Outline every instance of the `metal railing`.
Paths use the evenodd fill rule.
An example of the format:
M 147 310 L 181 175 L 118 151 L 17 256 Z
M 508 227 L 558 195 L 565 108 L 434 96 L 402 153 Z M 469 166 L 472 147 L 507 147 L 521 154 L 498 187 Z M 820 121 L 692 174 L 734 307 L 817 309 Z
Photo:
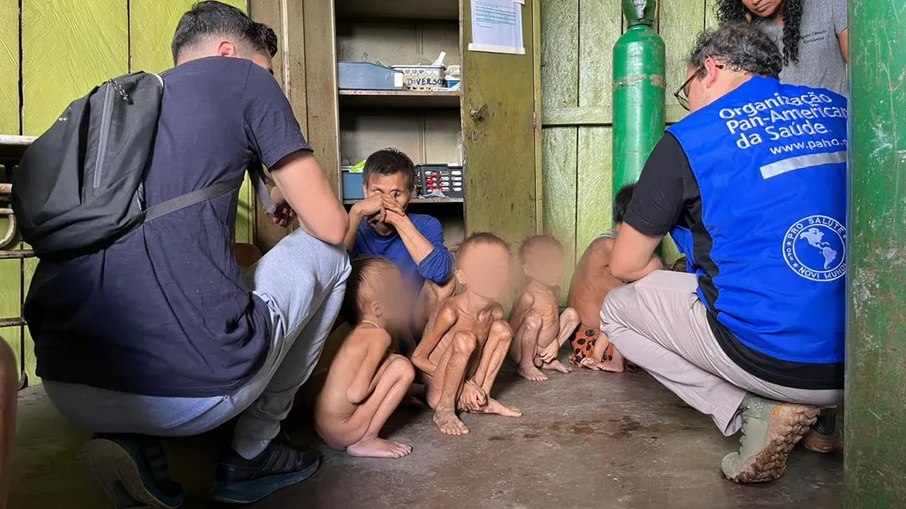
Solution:
M 4 217 L 8 219 L 5 230 L 0 235 L 0 260 L 7 259 L 23 259 L 35 257 L 33 250 L 11 249 L 20 239 L 17 230 L 17 222 L 11 204 L 12 183 L 6 182 L 0 182 L 0 218 Z M 35 138 L 23 136 L 0 135 L 0 165 L 6 168 L 6 175 L 11 176 L 12 170 L 19 162 L 25 150 Z M 21 315 L 21 308 L 19 317 L 0 317 L 0 329 L 25 326 L 26 322 Z M 27 384 L 27 374 L 22 368 L 19 389 L 24 388 Z

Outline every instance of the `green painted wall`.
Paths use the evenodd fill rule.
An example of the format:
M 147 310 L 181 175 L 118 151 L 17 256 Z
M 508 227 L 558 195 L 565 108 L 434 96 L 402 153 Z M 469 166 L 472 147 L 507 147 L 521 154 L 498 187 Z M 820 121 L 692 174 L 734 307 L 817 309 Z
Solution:
M 612 190 L 611 152 L 612 148 L 612 48 L 624 29 L 619 0 L 545 0 L 541 3 L 542 37 L 543 214 L 544 231 L 558 237 L 566 249 L 569 261 L 576 261 L 594 238 L 611 227 Z M 686 69 L 683 62 L 698 33 L 714 23 L 713 0 L 662 0 L 659 4 L 657 28 L 666 43 L 667 111 L 668 124 L 680 120 L 685 113 L 671 94 L 684 81 Z M 668 258 L 676 257 L 671 245 L 664 254 Z M 568 284 L 571 274 L 565 274 L 564 287 Z
M 20 134 L 19 91 L 19 14 L 16 2 L 0 2 L 0 133 Z M 17 316 L 21 307 L 22 262 L 18 260 L 0 260 L 0 317 L 8 317 Z M 20 362 L 23 354 L 22 341 L 22 327 L 0 330 L 0 334 L 9 343 Z M 0 237 L 8 228 L 8 220 L 4 217 L 0 217 Z
M 172 66 L 170 40 L 180 16 L 193 4 L 195 0 L 22 0 L 21 12 L 17 1 L 0 1 L 0 134 L 41 135 L 72 100 L 81 96 L 106 79 L 135 70 L 159 72 Z M 0 260 L 0 317 L 18 316 L 25 293 L 36 265 L 35 259 L 24 260 Z M 32 342 L 26 328 L 0 328 L 0 335 L 13 346 L 31 384 L 39 381 L 34 371 L 35 363 Z M 241 193 L 236 235 L 239 242 L 251 242 L 254 232 L 254 218 L 251 212 L 252 194 L 247 182 Z M 246 0 L 223 0 L 246 10 Z M 0 229 L 5 230 L 7 220 L 0 218 Z M 19 78 L 23 81 L 21 96 L 19 90 Z M 20 67 L 20 36 L 22 44 Z
M 171 65 L 169 41 L 180 15 L 192 4 L 192 0 L 92 0 L 24 0 L 21 17 L 15 2 L 0 2 L 0 134 L 41 134 L 69 102 L 106 78 L 132 70 L 162 71 Z M 543 115 L 543 229 L 558 236 L 574 261 L 597 234 L 610 228 L 611 200 L 611 50 L 623 27 L 619 0 L 544 0 L 541 4 Z M 658 27 L 667 47 L 667 91 L 673 91 L 682 81 L 685 71 L 682 60 L 698 32 L 713 21 L 713 0 L 671 0 L 660 5 Z M 0 316 L 17 316 L 35 262 L 0 261 Z M 249 242 L 255 233 L 251 191 L 247 185 L 242 191 L 236 240 Z M 0 332 L 20 354 L 31 381 L 36 381 L 30 337 L 23 342 L 23 330 L 7 329 Z M 684 113 L 668 92 L 667 121 L 677 121 Z M 19 69 L 19 34 L 23 42 L 23 61 Z M 243 9 L 247 0 L 228 0 Z M 23 94 L 19 97 L 18 78 L 23 78 Z

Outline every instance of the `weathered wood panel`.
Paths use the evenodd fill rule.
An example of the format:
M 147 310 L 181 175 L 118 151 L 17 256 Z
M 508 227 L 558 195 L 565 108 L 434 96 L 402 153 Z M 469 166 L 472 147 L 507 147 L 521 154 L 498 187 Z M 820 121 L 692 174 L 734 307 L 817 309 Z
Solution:
M 0 3 L 0 134 L 19 134 L 19 13 L 17 3 L 8 0 Z
M 17 317 L 21 315 L 22 281 L 22 264 L 20 260 L 9 259 L 0 261 L 0 318 L 8 318 Z M 0 337 L 10 345 L 17 359 L 17 365 L 21 370 L 23 351 L 23 326 L 0 328 Z M 6 224 L 0 224 L 0 228 L 6 229 Z
M 573 0 L 546 0 L 541 2 L 541 38 L 542 44 L 541 67 L 542 91 L 542 112 L 565 108 L 576 109 L 579 105 L 579 4 Z M 558 238 L 564 246 L 568 262 L 574 262 L 576 258 L 576 236 L 578 128 L 571 126 L 542 129 L 542 141 L 543 231 Z M 571 273 L 564 276 L 564 288 L 568 283 Z M 568 263 L 571 270 L 573 263 Z
M 588 244 L 610 225 L 610 209 L 612 198 L 612 131 L 610 127 L 598 126 L 580 126 L 578 130 L 578 156 L 576 240 L 576 259 L 580 258 Z M 612 48 L 622 33 L 622 18 L 619 0 L 585 0 L 580 3 L 579 108 L 602 108 L 610 111 L 612 103 Z
M 305 63 L 304 76 L 296 74 L 297 82 L 304 77 L 305 83 L 307 111 L 307 137 L 314 150 L 317 159 L 335 191 L 340 189 L 339 178 L 338 113 L 337 84 L 336 78 L 335 23 L 334 1 L 330 0 L 303 0 L 303 23 L 305 55 Z
M 23 126 L 25 134 L 36 135 L 45 131 L 72 100 L 86 93 L 104 80 L 128 72 L 128 47 L 127 4 L 121 0 L 97 0 L 90 2 L 74 0 L 45 0 L 41 2 L 24 2 L 22 12 L 23 70 Z
M 717 0 L 706 0 L 705 5 L 705 28 L 713 28 L 717 27 L 718 23 L 716 8 L 718 3 Z
M 120 0 L 97 0 L 90 2 L 74 0 L 47 0 L 40 2 L 22 2 L 22 64 L 23 100 L 22 107 L 23 129 L 25 134 L 38 135 L 48 128 L 72 100 L 86 93 L 106 79 L 128 72 L 129 54 L 127 2 Z M 37 382 L 31 335 L 26 339 L 25 366 L 30 382 Z M 25 261 L 25 288 L 29 285 L 36 261 L 32 259 Z
M 287 43 L 284 27 L 284 2 L 277 0 L 249 0 L 249 13 L 252 18 L 273 28 L 278 36 L 278 50 L 272 61 L 274 75 L 286 93 L 286 74 L 284 61 L 288 59 L 286 47 Z M 274 224 L 272 220 L 261 207 L 256 205 L 250 212 L 252 213 L 255 233 L 253 241 L 264 253 L 271 248 L 292 230 L 288 227 L 281 227 Z M 304 118 L 300 118 L 299 111 L 299 106 L 296 101 L 292 101 L 297 120 L 304 126 Z M 301 38 L 302 34 L 294 34 Z M 304 108 L 304 96 L 302 103 Z
M 18 6 L 15 1 L 0 2 L 0 134 L 20 134 L 19 61 L 19 17 Z M 21 301 L 21 262 L 17 260 L 1 260 L 0 265 L 0 318 L 19 316 Z M 17 360 L 17 365 L 21 367 L 22 343 L 22 327 L 0 328 L 0 336 L 11 345 Z M 5 218 L 0 218 L 0 236 L 7 230 L 9 220 Z
M 667 5 L 661 4 L 660 11 L 661 20 L 659 33 L 664 40 L 666 48 L 666 75 L 667 91 L 666 102 L 668 123 L 677 121 L 683 117 L 686 112 L 677 102 L 672 93 L 685 81 L 687 69 L 686 60 L 698 34 L 703 30 L 705 21 L 705 0 L 673 0 Z
M 536 232 L 535 140 L 534 125 L 535 120 L 534 81 L 535 67 L 533 43 L 533 2 L 539 0 L 526 0 L 521 9 L 525 55 L 515 55 L 465 51 L 463 58 L 463 135 L 465 148 L 467 181 L 466 226 L 469 232 L 493 231 L 510 242 L 516 242 Z M 462 0 L 464 41 L 472 41 L 470 0 Z
M 543 151 L 544 220 L 545 231 L 556 232 L 566 246 L 580 254 L 592 239 L 611 225 L 612 192 L 611 143 L 612 108 L 611 73 L 612 47 L 624 28 L 619 0 L 588 0 L 574 1 L 550 0 L 542 3 Z M 691 0 L 660 1 L 656 25 L 667 45 L 667 121 L 672 124 L 687 115 L 671 94 L 685 78 L 685 58 L 696 36 L 706 23 L 714 23 L 713 0 Z M 671 242 L 667 241 L 663 251 L 669 260 L 676 254 Z
M 577 197 L 578 205 L 576 246 L 578 259 L 594 238 L 612 228 L 612 203 L 613 199 L 611 146 L 613 132 L 611 126 L 579 128 L 578 156 Z

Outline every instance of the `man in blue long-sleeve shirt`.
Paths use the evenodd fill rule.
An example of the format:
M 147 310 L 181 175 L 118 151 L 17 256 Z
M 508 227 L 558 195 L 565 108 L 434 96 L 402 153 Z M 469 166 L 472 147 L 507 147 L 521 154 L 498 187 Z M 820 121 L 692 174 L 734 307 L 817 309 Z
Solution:
M 350 225 L 345 241 L 346 248 L 352 256 L 367 255 L 382 256 L 394 262 L 411 284 L 413 295 L 417 300 L 413 320 L 413 330 L 418 336 L 422 332 L 430 314 L 439 302 L 452 294 L 454 287 L 451 276 L 453 272 L 453 256 L 445 246 L 442 226 L 436 218 L 420 214 L 407 214 L 406 209 L 415 184 L 415 166 L 409 157 L 396 149 L 384 149 L 369 155 L 364 168 L 364 189 L 366 198 L 352 207 L 349 214 Z

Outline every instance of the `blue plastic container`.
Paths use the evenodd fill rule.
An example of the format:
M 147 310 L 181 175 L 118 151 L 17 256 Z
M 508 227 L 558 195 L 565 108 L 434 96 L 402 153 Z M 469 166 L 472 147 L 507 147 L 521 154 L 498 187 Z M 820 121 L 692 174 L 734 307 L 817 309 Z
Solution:
M 357 200 L 364 199 L 363 180 L 363 173 L 353 173 L 346 171 L 342 171 L 343 200 Z

